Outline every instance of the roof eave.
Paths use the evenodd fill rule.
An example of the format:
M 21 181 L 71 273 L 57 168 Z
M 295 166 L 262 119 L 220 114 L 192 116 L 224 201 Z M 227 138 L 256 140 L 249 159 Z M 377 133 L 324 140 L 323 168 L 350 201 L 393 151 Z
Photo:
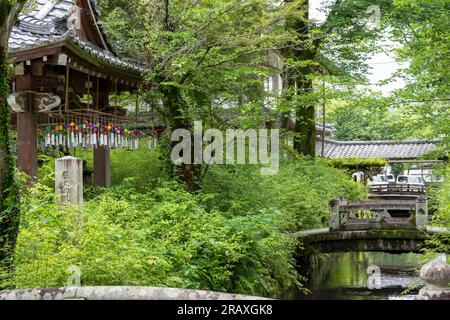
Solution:
M 94 55 L 81 48 L 81 47 L 70 38 L 65 41 L 64 47 L 77 55 L 87 62 L 99 68 L 106 69 L 116 73 L 123 74 L 129 77 L 135 78 L 137 80 L 142 80 L 143 76 L 142 72 L 131 70 L 126 68 L 122 68 L 119 66 L 106 62 L 98 58 Z
M 63 47 L 81 58 L 90 64 L 98 68 L 108 70 L 114 73 L 121 74 L 127 77 L 135 79 L 138 82 L 142 80 L 143 76 L 143 72 L 136 71 L 121 67 L 104 61 L 98 58 L 94 55 L 81 48 L 79 45 L 69 38 L 65 38 L 48 44 L 30 47 L 23 49 L 10 51 L 10 57 L 12 61 L 16 63 L 24 61 L 37 59 L 48 55 L 55 54 L 62 51 Z

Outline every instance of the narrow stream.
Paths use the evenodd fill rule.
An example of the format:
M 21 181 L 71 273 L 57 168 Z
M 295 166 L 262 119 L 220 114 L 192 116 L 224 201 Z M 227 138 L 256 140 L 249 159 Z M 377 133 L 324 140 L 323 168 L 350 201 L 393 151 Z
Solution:
M 311 293 L 307 295 L 299 294 L 296 299 L 336 299 L 359 300 L 414 300 L 420 288 L 424 285 L 419 276 L 419 272 L 422 265 L 434 258 L 432 257 L 425 257 L 419 254 L 394 254 L 379 252 L 349 252 L 331 254 L 328 265 L 324 264 L 322 270 L 318 270 L 317 275 L 313 276 L 310 286 Z

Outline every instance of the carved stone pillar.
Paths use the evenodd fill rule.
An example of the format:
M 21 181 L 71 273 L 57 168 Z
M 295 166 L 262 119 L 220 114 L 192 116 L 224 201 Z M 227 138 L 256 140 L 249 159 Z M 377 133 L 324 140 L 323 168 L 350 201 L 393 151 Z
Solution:
M 77 206 L 82 207 L 83 201 L 83 163 L 82 159 L 69 156 L 68 157 L 60 158 L 55 160 L 55 190 L 57 197 L 58 204 L 60 207 L 73 206 Z

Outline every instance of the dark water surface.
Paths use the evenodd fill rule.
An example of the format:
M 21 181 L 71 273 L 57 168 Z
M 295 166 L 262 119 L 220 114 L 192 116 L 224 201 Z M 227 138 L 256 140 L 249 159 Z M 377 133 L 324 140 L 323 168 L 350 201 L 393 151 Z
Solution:
M 419 273 L 421 266 L 435 257 L 425 256 L 418 254 L 394 254 L 379 252 L 348 252 L 331 254 L 328 265 L 324 265 L 318 274 L 319 274 L 310 285 L 311 294 L 307 295 L 301 294 L 297 295 L 296 299 L 339 299 L 362 300 L 414 300 L 419 290 L 424 284 L 419 277 Z M 375 275 L 372 273 L 375 269 Z M 379 270 L 379 278 L 377 276 Z

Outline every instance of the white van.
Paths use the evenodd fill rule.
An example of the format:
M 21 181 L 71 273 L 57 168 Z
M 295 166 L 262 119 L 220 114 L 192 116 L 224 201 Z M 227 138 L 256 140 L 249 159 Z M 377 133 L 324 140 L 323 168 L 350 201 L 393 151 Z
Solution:
M 372 178 L 372 181 L 371 181 L 367 184 L 372 185 L 387 185 L 389 182 L 388 177 L 384 175 L 377 175 Z
M 405 184 L 418 185 L 422 185 L 422 187 L 425 183 L 424 179 L 423 178 L 419 176 L 403 175 L 399 175 L 397 178 L 397 184 Z
M 395 176 L 392 174 L 387 174 L 386 177 L 387 177 L 389 182 L 391 183 L 395 183 L 396 181 Z

